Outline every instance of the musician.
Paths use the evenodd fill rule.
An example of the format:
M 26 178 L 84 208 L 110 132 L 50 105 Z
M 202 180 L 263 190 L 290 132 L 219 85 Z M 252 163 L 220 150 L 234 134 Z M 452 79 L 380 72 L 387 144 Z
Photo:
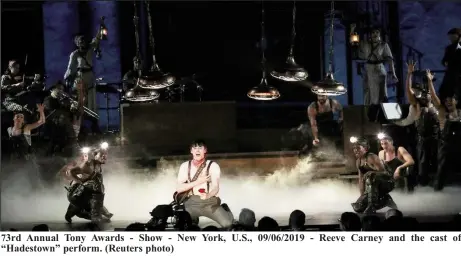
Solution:
M 444 98 L 444 106 L 439 113 L 440 124 L 442 132 L 439 142 L 438 161 L 437 174 L 436 172 L 434 183 L 434 189 L 438 191 L 442 190 L 446 182 L 446 177 L 448 173 L 457 169 L 459 145 L 461 144 L 461 109 L 457 108 L 457 99 L 455 94 L 453 91 L 451 96 Z
M 16 60 L 9 60 L 8 67 L 4 74 L 1 78 L 1 85 L 2 97 L 5 96 L 2 102 L 3 106 L 9 111 L 14 112 L 30 112 L 30 110 L 26 109 L 23 103 L 19 101 L 15 94 L 17 94 L 24 90 L 24 85 L 23 76 L 20 71 L 20 63 Z
M 72 157 L 78 148 L 77 139 L 81 127 L 73 122 L 74 118 L 78 111 L 76 102 L 71 102 L 67 97 L 61 97 L 61 92 L 64 92 L 64 85 L 59 82 L 51 88 L 51 95 L 45 98 L 44 103 L 45 108 L 49 116 L 49 120 L 47 123 L 47 129 L 50 135 L 50 144 L 46 153 L 48 156 L 52 156 L 56 154 L 61 155 L 64 157 Z
M 440 135 L 440 125 L 439 112 L 443 111 L 440 100 L 436 94 L 433 84 L 433 76 L 429 70 L 426 71 L 421 83 L 416 83 L 413 87 L 413 73 L 415 70 L 415 62 L 411 61 L 408 64 L 408 71 L 406 85 L 407 97 L 410 104 L 409 113 L 406 119 L 396 122 L 397 125 L 406 126 L 415 123 L 417 134 L 418 173 L 418 183 L 423 186 L 429 185 L 429 171 L 437 169 L 437 154 L 438 142 Z
M 445 52 L 442 60 L 442 64 L 446 67 L 446 71 L 440 89 L 440 93 L 442 97 L 447 96 L 452 96 L 450 92 L 454 91 L 457 98 L 459 99 L 461 96 L 461 28 L 453 28 L 448 31 L 448 36 L 450 43 L 445 49 Z
M 379 104 L 386 101 L 388 96 L 387 89 L 387 73 L 384 64 L 388 62 L 390 71 L 394 80 L 397 81 L 397 77 L 395 71 L 392 53 L 388 44 L 381 39 L 381 31 L 377 28 L 373 28 L 371 31 L 371 40 L 367 41 L 362 41 L 359 46 L 357 56 L 361 59 L 366 60 L 365 67 L 365 74 L 363 75 L 364 101 L 364 105 Z M 351 33 L 354 33 L 355 29 L 355 23 L 351 27 Z
M 107 150 L 102 148 L 98 150 L 94 151 L 82 149 L 81 157 L 77 161 L 73 161 L 62 168 L 60 172 L 67 178 L 72 180 L 70 188 L 68 188 L 68 193 L 69 205 L 65 215 L 65 220 L 69 223 L 71 223 L 74 216 L 90 220 L 93 222 L 98 223 L 102 221 L 110 221 L 113 215 L 107 209 L 104 205 L 104 201 L 105 191 L 103 182 L 102 165 L 107 161 Z
M 342 108 L 341 104 L 336 100 L 327 97 L 322 95 L 317 95 L 317 101 L 310 104 L 307 111 L 311 126 L 313 136 L 314 136 L 313 144 L 317 146 L 320 142 L 319 136 L 325 139 L 331 138 L 336 139 L 340 136 L 340 127 L 339 123 L 341 123 L 343 119 L 343 115 Z M 336 121 L 335 119 L 335 114 L 339 115 Z
M 64 76 L 65 81 L 67 86 L 71 88 L 74 92 L 77 91 L 77 86 L 80 81 L 83 85 L 84 90 L 85 94 L 85 106 L 94 111 L 97 112 L 98 110 L 96 102 L 96 89 L 94 85 L 93 60 L 92 62 L 93 52 L 99 44 L 99 38 L 95 37 L 89 44 L 83 35 L 78 35 L 74 38 L 74 42 L 77 48 L 70 54 L 68 66 Z
M 220 181 L 221 171 L 219 165 L 215 162 L 206 159 L 207 149 L 205 142 L 201 140 L 197 140 L 190 145 L 190 152 L 192 156 L 192 160 L 183 163 L 180 167 L 177 180 L 177 193 L 187 193 L 188 197 L 184 203 L 186 211 L 190 213 L 191 217 L 197 221 L 199 216 L 205 216 L 215 221 L 224 228 L 230 227 L 233 223 L 233 216 L 231 212 L 225 210 L 221 205 L 221 201 L 218 195 L 220 188 Z
M 382 150 L 378 154 L 379 158 L 383 161 L 386 166 L 393 174 L 393 176 L 396 182 L 403 180 L 401 179 L 410 175 L 410 169 L 415 163 L 412 157 L 404 147 L 395 147 L 393 140 L 390 136 L 385 135 L 379 140 Z M 410 192 L 412 189 L 410 186 L 409 188 Z M 409 184 L 407 185 L 411 186 L 414 184 Z
M 39 167 L 36 162 L 34 152 L 32 148 L 31 131 L 41 126 L 45 121 L 44 106 L 38 103 L 37 108 L 40 115 L 39 120 L 33 123 L 27 124 L 25 121 L 25 117 L 23 113 L 15 113 L 13 121 L 15 124 L 7 129 L 10 142 L 10 148 L 12 152 L 10 166 L 11 171 L 15 171 L 19 167 L 23 170 L 27 170 L 27 177 L 30 181 L 31 185 L 35 186 L 40 179 Z
M 367 140 L 363 139 L 358 139 L 353 146 L 353 150 L 356 157 L 356 165 L 359 176 L 359 189 L 361 195 L 356 202 L 352 204 L 354 211 L 361 213 L 374 213 L 378 210 L 388 206 L 392 208 L 396 208 L 395 202 L 389 194 L 394 188 L 394 184 L 393 173 L 390 173 L 384 166 L 382 162 L 377 155 L 369 152 L 369 144 Z
M 123 91 L 127 91 L 131 89 L 136 85 L 137 81 L 137 80 L 142 74 L 143 67 L 142 64 L 142 60 L 137 56 L 136 55 L 133 59 L 133 69 L 127 72 L 123 77 Z

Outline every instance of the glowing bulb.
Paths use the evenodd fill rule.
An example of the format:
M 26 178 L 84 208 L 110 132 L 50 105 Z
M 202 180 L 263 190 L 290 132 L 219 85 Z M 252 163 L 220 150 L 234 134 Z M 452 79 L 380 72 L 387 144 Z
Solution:
M 352 143 L 356 143 L 358 140 L 358 138 L 354 136 L 350 137 L 350 142 Z
M 337 89 L 338 91 L 342 91 L 346 88 L 344 86 L 340 85 L 341 86 L 337 86 Z
M 81 150 L 82 153 L 87 154 L 90 152 L 90 148 L 88 147 L 83 147 Z
M 377 138 L 380 140 L 384 139 L 386 136 L 384 133 L 378 133 Z
M 109 144 L 107 142 L 103 142 L 100 144 L 100 148 L 104 150 L 108 148 Z

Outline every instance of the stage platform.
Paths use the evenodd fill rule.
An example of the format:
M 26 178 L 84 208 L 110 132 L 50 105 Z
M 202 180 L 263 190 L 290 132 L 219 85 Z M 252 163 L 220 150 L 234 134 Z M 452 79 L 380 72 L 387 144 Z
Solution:
M 450 229 L 450 222 L 456 214 L 436 215 L 413 214 L 409 216 L 417 219 L 420 224 L 422 229 L 421 231 L 446 231 Z M 327 214 L 322 214 L 307 216 L 306 223 L 308 230 L 337 231 L 339 228 L 338 220 L 340 216 L 340 213 L 325 213 Z M 64 220 L 47 223 L 52 231 L 88 231 L 92 227 L 89 222 L 75 218 L 73 224 L 67 224 Z M 148 220 L 120 221 L 115 220 L 110 223 L 106 223 L 99 225 L 99 231 L 121 231 L 130 224 L 136 222 L 144 223 Z M 33 226 L 39 224 L 43 224 L 46 222 L 31 222 L 29 223 L 2 223 L 0 228 L 4 231 L 13 228 L 22 231 L 30 231 Z M 288 227 L 288 216 L 279 216 L 274 218 L 279 224 L 282 229 Z M 201 218 L 198 225 L 202 228 L 211 225 L 219 226 L 216 223 L 209 219 L 205 218 Z M 384 212 L 376 214 L 382 219 L 384 219 Z

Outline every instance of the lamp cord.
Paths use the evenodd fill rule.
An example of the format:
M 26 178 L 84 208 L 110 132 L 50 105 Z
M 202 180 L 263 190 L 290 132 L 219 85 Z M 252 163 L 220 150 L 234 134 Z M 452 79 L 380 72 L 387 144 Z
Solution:
M 152 70 L 158 69 L 158 66 L 156 61 L 155 48 L 155 42 L 153 32 L 152 19 L 150 11 L 150 6 L 149 2 L 151 1 L 146 0 L 145 2 L 147 11 L 148 19 L 148 24 L 150 36 L 149 38 L 150 44 L 152 51 L 152 55 L 153 61 L 151 70 L 154 71 Z
M 331 1 L 331 5 L 330 16 L 331 19 L 330 24 L 330 32 L 329 39 L 330 37 L 329 54 L 329 73 L 332 74 L 333 72 L 333 66 L 334 48 L 333 42 L 334 38 L 334 24 L 335 16 L 334 1 Z
M 262 77 L 265 82 L 266 76 L 266 65 L 265 50 L 267 46 L 265 31 L 265 14 L 264 1 L 262 1 L 261 4 L 262 5 L 261 10 L 261 52 L 262 60 L 261 58 L 262 72 Z
M 289 55 L 294 55 L 294 48 L 296 36 L 296 1 L 293 1 L 292 19 L 292 28 L 291 39 L 291 43 L 290 48 Z

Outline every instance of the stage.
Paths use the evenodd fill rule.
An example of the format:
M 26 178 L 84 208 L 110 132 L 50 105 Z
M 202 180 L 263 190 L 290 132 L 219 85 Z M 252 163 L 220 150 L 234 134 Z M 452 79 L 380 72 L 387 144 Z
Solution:
M 60 221 L 50 222 L 11 223 L 2 223 L 1 227 L 3 231 L 13 228 L 19 231 L 30 231 L 33 226 L 46 223 L 52 231 L 72 231 L 76 232 L 81 231 L 121 231 L 130 224 L 136 222 L 144 223 L 147 220 L 135 220 L 131 222 L 125 221 L 117 221 L 115 217 L 113 222 L 100 224 L 98 229 L 87 221 L 75 218 L 73 224 L 67 224 L 64 220 Z M 338 220 L 341 214 L 328 213 L 322 214 L 307 216 L 306 223 L 308 230 L 334 231 L 339 230 L 339 225 Z M 441 230 L 439 231 L 447 230 L 450 226 L 449 222 L 453 219 L 454 214 L 446 215 L 431 215 L 415 214 L 408 216 L 416 218 L 421 225 L 424 231 Z M 282 229 L 288 227 L 288 216 L 279 216 L 274 218 Z M 211 225 L 219 226 L 216 223 L 209 219 L 205 218 L 201 218 L 199 224 L 201 228 Z M 384 212 L 379 212 L 378 215 L 382 220 L 384 217 Z

